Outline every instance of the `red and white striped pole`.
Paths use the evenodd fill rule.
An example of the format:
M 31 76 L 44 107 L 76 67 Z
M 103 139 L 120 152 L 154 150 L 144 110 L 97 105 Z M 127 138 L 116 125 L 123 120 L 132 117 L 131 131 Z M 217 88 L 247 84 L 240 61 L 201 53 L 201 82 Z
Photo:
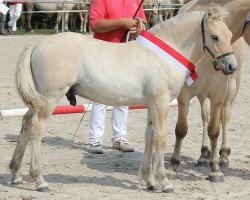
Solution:
M 53 112 L 53 115 L 64 114 L 79 113 L 83 113 L 87 108 L 87 111 L 91 111 L 92 109 L 92 105 L 84 104 L 78 104 L 75 106 L 68 105 L 56 106 Z M 20 108 L 16 109 L 12 109 L 4 110 L 0 110 L 0 117 L 7 117 L 14 116 L 12 117 L 24 116 L 25 114 L 28 110 L 28 108 Z M 148 108 L 144 105 L 136 105 L 132 106 L 129 106 L 130 111 L 131 110 L 136 109 L 143 109 Z M 175 98 L 170 104 L 170 106 L 175 106 L 177 105 L 177 101 Z M 107 110 L 112 110 L 112 106 L 107 106 Z

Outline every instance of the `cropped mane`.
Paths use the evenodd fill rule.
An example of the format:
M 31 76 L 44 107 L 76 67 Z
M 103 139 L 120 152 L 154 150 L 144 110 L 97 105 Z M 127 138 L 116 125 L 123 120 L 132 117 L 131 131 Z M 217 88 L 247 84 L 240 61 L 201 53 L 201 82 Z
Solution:
M 209 7 L 207 8 L 206 12 L 198 11 L 193 11 L 181 14 L 164 21 L 154 26 L 149 30 L 152 34 L 156 34 L 162 31 L 163 30 L 171 29 L 175 27 L 176 23 L 179 23 L 185 21 L 183 20 L 187 20 L 201 16 L 201 17 L 204 16 L 205 17 L 205 21 L 210 22 L 213 20 L 217 20 L 215 19 L 221 20 L 226 17 L 227 17 L 228 13 L 226 10 L 219 5 L 217 4 L 211 3 Z
M 211 3 L 209 7 L 207 9 L 205 13 L 205 19 L 207 22 L 211 22 L 210 21 L 218 19 L 221 20 L 227 16 L 228 14 L 228 12 L 220 6 L 218 4 L 212 3 Z
M 200 11 L 191 11 L 193 12 L 184 13 L 171 18 L 160 23 L 154 26 L 150 29 L 149 30 L 152 34 L 156 34 L 162 32 L 162 30 L 171 30 L 172 28 L 176 28 L 176 24 L 182 22 L 186 20 L 192 19 L 200 16 L 200 17 L 204 16 L 204 12 Z

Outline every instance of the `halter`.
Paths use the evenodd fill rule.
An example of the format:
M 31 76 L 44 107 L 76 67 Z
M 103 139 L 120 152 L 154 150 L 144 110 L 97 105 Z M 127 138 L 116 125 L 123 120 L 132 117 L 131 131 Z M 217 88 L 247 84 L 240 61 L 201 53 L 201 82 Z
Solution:
M 242 36 L 244 34 L 245 30 L 245 29 L 247 25 L 250 21 L 246 20 L 244 26 L 243 25 Z
M 202 31 L 203 47 L 203 49 L 204 53 L 206 49 L 210 55 L 211 55 L 214 60 L 213 62 L 212 60 L 212 62 L 214 69 L 218 71 L 219 70 L 221 70 L 221 68 L 218 63 L 220 61 L 218 60 L 229 55 L 235 54 L 233 52 L 229 52 L 221 55 L 217 57 L 215 56 L 206 44 L 205 42 L 205 38 L 204 23 L 204 18 L 203 16 L 201 23 Z
M 242 34 L 243 35 L 245 31 L 245 29 L 247 25 L 250 21 L 250 11 L 249 11 L 246 17 L 246 20 L 243 27 Z

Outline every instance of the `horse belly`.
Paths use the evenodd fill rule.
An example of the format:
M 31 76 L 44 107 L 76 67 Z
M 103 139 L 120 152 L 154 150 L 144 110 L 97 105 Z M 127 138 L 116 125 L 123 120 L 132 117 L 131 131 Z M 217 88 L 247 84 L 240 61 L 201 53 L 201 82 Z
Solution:
M 108 105 L 119 106 L 133 105 L 143 103 L 146 103 L 145 96 L 143 93 L 143 89 L 139 86 L 123 83 L 117 83 L 116 81 L 112 81 L 112 83 L 108 83 L 95 81 L 90 81 L 86 78 L 84 81 L 79 84 L 77 84 L 75 88 L 76 92 L 78 95 L 94 101 L 97 102 Z

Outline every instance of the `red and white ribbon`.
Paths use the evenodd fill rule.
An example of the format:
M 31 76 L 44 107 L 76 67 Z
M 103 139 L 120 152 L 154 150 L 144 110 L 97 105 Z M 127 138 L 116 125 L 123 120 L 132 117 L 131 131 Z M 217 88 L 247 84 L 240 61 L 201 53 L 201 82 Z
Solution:
M 140 34 L 136 39 L 136 41 L 137 41 L 151 50 L 158 55 L 167 62 L 174 66 L 186 77 L 186 81 L 189 86 L 199 77 L 195 71 L 195 66 L 187 59 L 167 44 L 165 43 L 161 40 L 150 33 L 144 30 L 142 30 Z

